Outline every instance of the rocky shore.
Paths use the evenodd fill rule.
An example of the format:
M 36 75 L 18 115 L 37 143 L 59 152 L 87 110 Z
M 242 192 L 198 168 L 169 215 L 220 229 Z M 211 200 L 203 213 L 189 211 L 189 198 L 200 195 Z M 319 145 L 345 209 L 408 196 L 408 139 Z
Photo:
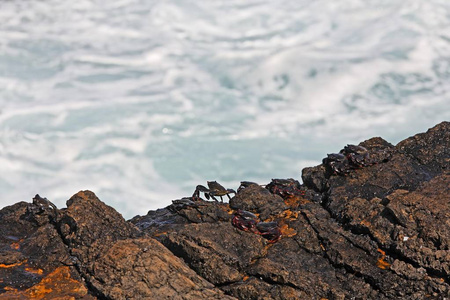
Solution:
M 67 201 L 67 208 L 58 209 L 48 200 L 36 195 L 31 203 L 21 202 L 0 210 L 0 299 L 450 299 L 450 122 L 442 122 L 424 133 L 408 138 L 394 146 L 380 138 L 372 138 L 349 150 L 327 157 L 321 165 L 302 170 L 302 185 L 295 180 L 275 180 L 267 185 L 244 182 L 235 195 L 228 191 L 222 194 L 233 196 L 228 203 L 207 199 L 222 192 L 203 187 L 198 194 L 175 201 L 172 205 L 126 221 L 118 212 L 101 201 L 90 191 L 80 191 Z

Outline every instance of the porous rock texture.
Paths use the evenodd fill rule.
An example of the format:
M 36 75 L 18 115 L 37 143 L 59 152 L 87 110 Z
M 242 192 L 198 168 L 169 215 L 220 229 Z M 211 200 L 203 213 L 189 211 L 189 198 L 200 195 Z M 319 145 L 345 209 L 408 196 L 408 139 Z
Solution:
M 172 205 L 126 221 L 113 209 L 102 202 L 90 191 L 79 192 L 67 202 L 67 208 L 58 210 L 44 199 L 37 197 L 30 203 L 21 202 L 0 210 L 0 299 L 293 299 L 450 299 L 450 122 L 443 122 L 424 133 L 413 136 L 394 146 L 380 138 L 373 138 L 361 143 L 379 163 L 353 170 L 346 176 L 331 175 L 323 165 L 304 169 L 302 175 L 304 193 L 282 197 L 272 194 L 262 186 L 251 184 L 242 189 L 227 203 L 209 201 L 181 202 L 187 205 Z M 277 222 L 283 235 L 278 242 L 271 244 L 260 235 L 240 230 L 232 226 L 231 220 L 236 209 L 247 210 L 257 215 L 260 221 Z
M 183 261 L 154 239 L 143 233 L 132 224 L 124 220 L 122 216 L 113 209 L 102 202 L 91 191 L 81 191 L 68 200 L 66 209 L 56 211 L 50 206 L 46 206 L 35 202 L 31 204 L 23 202 L 0 210 L 0 299 L 162 299 L 232 299 L 190 269 Z M 61 277 L 54 275 L 62 273 Z

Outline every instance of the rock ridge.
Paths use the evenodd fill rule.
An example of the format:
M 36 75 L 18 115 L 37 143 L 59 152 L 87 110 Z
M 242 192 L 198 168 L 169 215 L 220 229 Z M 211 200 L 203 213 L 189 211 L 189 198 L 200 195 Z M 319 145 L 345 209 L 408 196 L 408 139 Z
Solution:
M 266 185 L 244 182 L 228 203 L 203 200 L 197 195 L 173 201 L 172 205 L 126 221 L 118 212 L 98 199 L 92 191 L 80 191 L 67 201 L 67 208 L 59 209 L 46 199 L 36 195 L 32 203 L 20 202 L 0 210 L 0 299 L 391 299 L 450 299 L 450 122 L 442 122 L 427 131 L 403 140 L 395 146 L 378 137 L 369 139 L 327 158 L 318 166 L 302 169 L 302 185 L 296 179 L 277 179 Z M 249 211 L 250 226 L 253 216 L 264 226 L 248 230 L 246 226 L 233 226 L 232 220 L 239 211 Z M 272 235 L 263 234 L 262 230 L 272 230 L 273 223 L 282 235 L 279 240 Z M 220 184 L 216 191 L 202 186 L 202 191 L 220 196 Z

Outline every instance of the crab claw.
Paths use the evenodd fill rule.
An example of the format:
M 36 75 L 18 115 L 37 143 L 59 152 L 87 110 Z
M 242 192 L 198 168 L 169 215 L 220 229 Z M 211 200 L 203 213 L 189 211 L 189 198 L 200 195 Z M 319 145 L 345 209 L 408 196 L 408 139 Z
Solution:
M 256 224 L 256 227 L 259 232 L 259 234 L 269 241 L 266 242 L 271 243 L 275 243 L 280 239 L 282 234 L 277 222 L 261 222 Z

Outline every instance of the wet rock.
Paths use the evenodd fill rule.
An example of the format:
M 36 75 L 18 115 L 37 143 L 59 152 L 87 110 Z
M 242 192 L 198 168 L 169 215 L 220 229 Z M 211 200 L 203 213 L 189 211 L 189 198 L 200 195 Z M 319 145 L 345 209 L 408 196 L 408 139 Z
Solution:
M 450 299 L 450 152 L 450 123 L 444 122 L 426 132 L 407 139 L 394 146 L 378 137 L 362 142 L 364 163 L 358 164 L 358 156 L 347 171 L 337 174 L 331 173 L 322 165 L 304 169 L 302 173 L 304 184 L 300 186 L 293 180 L 296 194 L 275 191 L 276 195 L 256 184 L 248 183 L 227 203 L 188 198 L 176 200 L 168 207 L 125 221 L 120 214 L 100 201 L 89 191 L 80 192 L 69 200 L 66 209 L 58 210 L 43 198 L 35 198 L 32 204 L 22 202 L 0 210 L 0 299 L 32 297 L 51 289 L 43 296 L 58 297 L 118 299 L 335 299 Z M 257 231 L 243 231 L 233 226 L 231 220 L 237 208 L 253 212 L 257 222 L 274 222 L 282 235 L 280 240 L 271 244 Z M 55 280 L 60 280 L 67 289 L 55 286 Z
M 280 285 L 268 283 L 263 280 L 253 277 L 247 277 L 244 282 L 234 283 L 223 287 L 224 291 L 229 294 L 240 299 L 284 299 L 289 300 L 302 299 L 306 299 L 310 298 L 307 294 L 289 286 L 285 285 Z
M 48 206 L 44 206 L 36 200 L 31 203 L 22 202 L 3 208 L 0 212 L 0 299 L 94 299 L 81 277 L 72 263 L 69 250 L 64 243 L 51 220 L 54 220 L 55 212 Z
M 176 232 L 171 232 L 166 235 L 162 235 L 158 238 L 164 245 L 178 256 L 183 258 L 197 273 L 211 282 L 217 285 L 221 285 L 242 280 L 245 274 L 240 271 L 250 264 L 252 260 L 262 255 L 264 251 L 263 246 L 263 239 L 259 236 L 231 228 L 231 224 L 222 222 L 214 224 L 191 224 Z
M 165 232 L 167 230 L 174 230 L 178 227 L 183 227 L 180 225 L 188 224 L 189 220 L 180 215 L 175 211 L 173 211 L 168 208 L 165 208 L 154 211 L 149 211 L 147 215 L 143 216 L 136 216 L 129 221 L 134 224 L 141 230 L 145 230 L 152 235 L 155 235 L 161 232 Z
M 400 142 L 395 148 L 398 153 L 408 156 L 417 161 L 420 165 L 432 177 L 443 172 L 448 172 L 450 169 L 450 149 L 449 145 L 450 141 L 450 137 L 449 122 L 443 122 L 428 130 L 426 133 L 421 133 Z
M 125 221 L 119 213 L 99 200 L 92 192 L 84 191 L 73 196 L 67 203 L 67 208 L 58 224 L 64 240 L 71 250 L 71 254 L 76 258 L 76 265 L 93 291 L 101 298 L 118 299 L 221 299 L 226 297 L 210 283 L 196 274 L 166 248 L 155 240 L 142 234 L 133 224 Z
M 325 173 L 326 171 L 324 166 L 322 165 L 321 165 L 317 167 L 312 167 L 304 168 L 302 171 L 302 179 L 305 185 L 309 187 L 315 191 L 320 193 L 324 192 L 327 188 L 326 183 L 327 185 L 327 179 L 326 181 Z
M 149 211 L 147 215 L 143 216 L 136 216 L 129 221 L 140 229 L 153 236 L 157 236 L 161 234 L 183 228 L 185 224 L 196 223 L 212 223 L 225 221 L 226 222 L 230 221 L 232 216 L 232 211 L 228 204 L 212 201 L 204 201 L 202 200 L 193 202 L 196 205 L 173 205 L 179 200 L 174 200 L 175 203 L 165 208 L 154 211 Z
M 185 263 L 157 241 L 145 235 L 131 223 L 125 221 L 119 213 L 99 200 L 92 192 L 84 191 L 76 194 L 67 203 L 68 208 L 55 213 L 53 205 L 45 206 L 46 201 L 35 201 L 31 204 L 23 202 L 0 210 L 0 299 L 95 299 L 231 299 L 188 267 Z
M 230 208 L 247 210 L 271 221 L 278 222 L 283 234 L 281 240 L 272 245 L 257 235 L 234 228 L 227 222 L 220 220 L 194 225 L 198 221 L 184 217 L 188 222 L 157 237 L 168 249 L 181 258 L 200 275 L 212 282 L 228 294 L 243 299 L 420 299 L 424 297 L 442 299 L 450 296 L 449 263 L 449 197 L 448 150 L 450 146 L 448 135 L 450 128 L 449 123 L 442 123 L 426 133 L 410 138 L 395 147 L 380 138 L 374 138 L 360 143 L 370 152 L 370 162 L 363 167 L 351 169 L 346 176 L 328 175 L 323 165 L 305 169 L 302 176 L 306 192 L 304 196 L 298 196 L 295 204 L 265 191 L 259 185 L 249 184 L 230 200 Z M 419 150 L 420 146 L 434 149 Z
M 228 205 L 220 202 L 210 201 L 196 201 L 194 206 L 184 206 L 180 208 L 173 204 L 169 208 L 170 210 L 178 212 L 177 214 L 185 218 L 188 222 L 197 223 L 212 223 L 224 221 L 229 221 L 231 217 L 231 211 Z

